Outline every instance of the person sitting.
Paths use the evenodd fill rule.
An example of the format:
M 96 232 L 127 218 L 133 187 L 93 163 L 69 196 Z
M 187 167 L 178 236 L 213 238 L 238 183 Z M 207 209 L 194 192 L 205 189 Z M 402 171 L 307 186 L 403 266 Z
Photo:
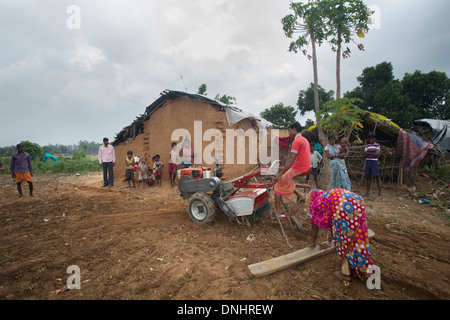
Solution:
M 290 198 L 292 193 L 296 193 L 297 197 L 300 197 L 299 193 L 295 189 L 296 184 L 294 180 L 295 177 L 309 174 L 311 171 L 310 148 L 309 141 L 301 135 L 301 126 L 297 121 L 289 126 L 288 131 L 290 136 L 294 139 L 291 151 L 282 170 L 274 176 L 275 184 L 274 183 L 275 203 L 275 216 L 272 215 L 272 218 L 277 218 L 282 217 L 280 213 L 281 195 Z
M 154 186 L 155 186 L 156 182 L 156 179 L 152 169 L 149 168 L 147 172 L 147 179 L 145 181 L 149 187 Z

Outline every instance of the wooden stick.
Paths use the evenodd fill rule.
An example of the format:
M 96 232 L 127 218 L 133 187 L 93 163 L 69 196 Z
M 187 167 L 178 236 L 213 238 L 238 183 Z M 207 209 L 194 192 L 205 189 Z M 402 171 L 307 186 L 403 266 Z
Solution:
M 334 251 L 334 245 L 325 243 L 321 246 L 327 246 L 323 249 L 319 249 L 318 246 L 305 248 L 291 253 L 247 266 L 251 276 L 256 277 L 260 277 L 268 275 L 288 268 L 292 266 L 300 264 L 317 258 L 327 254 Z M 369 228 L 368 233 L 369 238 L 373 238 L 376 234 Z

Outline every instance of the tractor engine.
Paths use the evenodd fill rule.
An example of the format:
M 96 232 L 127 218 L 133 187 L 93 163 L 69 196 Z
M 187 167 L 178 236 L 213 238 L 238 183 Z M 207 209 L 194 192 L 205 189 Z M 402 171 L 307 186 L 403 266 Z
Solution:
M 189 199 L 188 210 L 191 220 L 197 223 L 207 223 L 213 220 L 218 209 L 223 211 L 232 221 L 242 222 L 249 224 L 248 217 L 253 217 L 252 221 L 257 221 L 267 214 L 271 210 L 270 206 L 267 189 L 263 188 L 255 188 L 247 191 L 236 189 L 234 184 L 235 180 L 223 182 L 220 178 L 222 175 L 222 171 L 219 165 L 214 170 L 215 176 L 211 176 L 211 172 L 210 168 L 187 168 L 179 170 L 179 177 L 178 188 L 181 196 L 185 199 Z

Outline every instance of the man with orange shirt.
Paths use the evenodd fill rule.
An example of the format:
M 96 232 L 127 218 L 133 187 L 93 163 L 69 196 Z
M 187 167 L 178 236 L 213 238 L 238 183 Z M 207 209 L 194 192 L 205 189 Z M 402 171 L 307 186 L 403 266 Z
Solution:
M 301 135 L 301 126 L 297 121 L 289 126 L 288 131 L 290 136 L 294 139 L 291 151 L 282 170 L 274 176 L 276 182 L 274 186 L 275 198 L 275 212 L 277 216 L 279 216 L 281 196 L 291 197 L 292 193 L 295 192 L 295 184 L 294 177 L 308 174 L 311 172 L 310 153 L 310 146 L 308 140 Z

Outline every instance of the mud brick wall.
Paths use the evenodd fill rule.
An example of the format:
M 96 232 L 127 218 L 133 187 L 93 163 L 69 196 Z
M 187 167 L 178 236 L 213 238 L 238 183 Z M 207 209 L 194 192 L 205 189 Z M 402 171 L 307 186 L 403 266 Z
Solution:
M 182 139 L 181 137 L 173 141 L 171 139 L 172 133 L 177 129 L 186 129 L 191 134 L 191 145 L 195 153 L 201 152 L 203 156 L 204 149 L 215 142 L 213 137 L 210 141 L 202 141 L 202 150 L 196 150 L 194 142 L 194 121 L 201 121 L 202 125 L 202 137 L 208 129 L 218 129 L 222 133 L 223 139 L 223 150 L 216 148 L 215 153 L 223 152 L 223 159 L 226 160 L 226 129 L 241 129 L 245 132 L 247 129 L 252 128 L 252 120 L 246 119 L 232 126 L 229 126 L 225 111 L 220 111 L 218 107 L 214 106 L 202 101 L 194 100 L 188 97 L 182 97 L 177 99 L 168 101 L 162 106 L 151 114 L 149 120 L 145 122 L 144 129 L 144 133 L 140 134 L 136 138 L 120 144 L 115 147 L 117 161 L 114 169 L 116 180 L 122 180 L 125 172 L 125 158 L 128 151 L 132 151 L 134 155 L 144 156 L 147 157 L 147 164 L 153 167 L 153 163 L 151 159 L 154 155 L 159 154 L 164 165 L 163 172 L 163 181 L 169 181 L 169 175 L 167 171 L 169 155 L 172 142 L 180 143 Z M 249 139 L 246 137 L 245 150 L 245 164 L 237 164 L 237 138 L 235 138 L 234 145 L 234 150 L 235 164 L 222 164 L 223 174 L 224 180 L 229 180 L 244 174 L 256 166 L 254 164 L 249 164 Z M 203 166 L 213 169 L 216 163 L 207 164 L 203 158 L 203 164 L 193 164 L 193 167 Z M 270 139 L 268 139 L 269 151 L 270 156 Z M 213 150 L 211 157 L 215 155 Z M 178 165 L 179 170 L 182 165 Z M 270 138 L 270 129 L 268 133 Z

